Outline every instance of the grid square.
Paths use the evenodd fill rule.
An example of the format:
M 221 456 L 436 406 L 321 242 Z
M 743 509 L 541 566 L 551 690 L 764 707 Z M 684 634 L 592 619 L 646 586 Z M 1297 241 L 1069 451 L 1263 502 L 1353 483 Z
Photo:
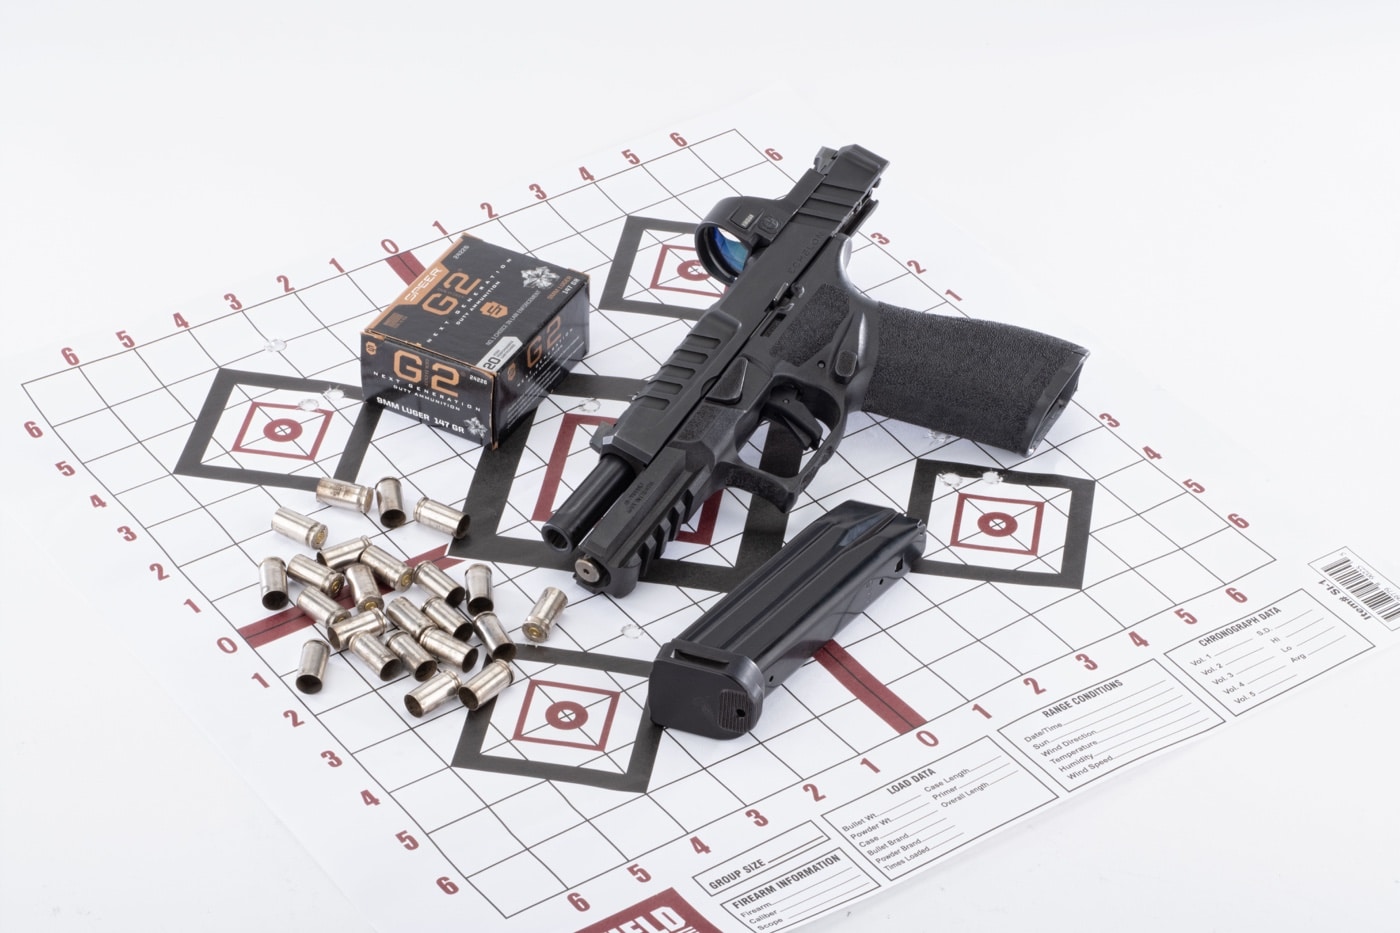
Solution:
M 1147 618 L 1171 606 L 1173 602 L 1164 596 L 1146 580 L 1134 571 L 1129 570 L 1084 589 L 1086 593 L 1107 612 L 1128 626 Z
M 1141 463 L 1141 455 L 1122 441 L 1119 437 L 1100 425 L 1099 429 L 1088 431 L 1057 445 L 1059 453 L 1075 462 L 1090 475 L 1104 477 Z
M 1138 566 L 1176 550 L 1176 545 L 1153 527 L 1141 521 L 1130 520 L 1094 532 L 1094 538 L 1130 566 Z
M 985 637 L 983 643 L 1023 674 L 1067 653 L 1070 647 L 1035 618 L 1025 618 Z
M 247 309 L 245 316 L 249 324 L 270 341 L 292 342 L 295 338 L 315 332 L 324 333 L 321 324 L 305 305 L 292 293 Z
M 367 323 L 376 307 L 348 276 L 336 276 L 297 291 L 296 297 L 322 325 L 329 325 L 353 319 Z
M 109 406 L 158 390 L 162 388 L 153 373 L 144 365 L 144 361 L 136 354 L 128 352 L 101 359 L 83 366 L 83 374 Z
M 583 818 L 550 783 L 540 783 L 517 794 L 493 803 L 492 810 L 504 823 L 512 828 L 515 836 L 528 847 L 533 847 L 545 840 L 559 835 L 578 825 Z
M 166 475 L 155 480 L 129 489 L 122 493 L 122 505 L 142 524 L 148 527 L 199 508 L 199 504 L 179 483 L 174 477 Z
M 744 803 L 713 776 L 704 772 L 698 772 L 661 787 L 652 789 L 650 795 L 671 817 L 692 830 L 728 814 Z
M 156 525 L 148 526 L 153 537 L 176 564 L 182 566 L 202 557 L 228 547 L 232 542 L 226 533 L 210 515 L 202 510 L 186 513 Z
M 819 719 L 815 719 L 766 741 L 763 744 L 790 768 L 802 775 L 813 775 L 849 758 L 855 750 L 829 728 Z
M 673 838 L 683 831 L 683 827 L 649 797 L 639 797 L 631 801 L 592 818 L 592 822 L 626 858 L 634 858 Z
M 586 185 L 552 197 L 548 202 L 568 226 L 579 231 L 586 231 L 619 217 L 621 213 L 602 191 L 593 185 Z
M 693 149 L 684 149 L 650 161 L 646 165 L 647 171 L 668 191 L 679 193 L 688 191 L 717 180 L 713 170 L 702 161 Z
M 1087 645 L 1121 631 L 1121 625 L 1105 608 L 1083 593 L 1073 593 L 1058 603 L 1038 610 L 1036 614 L 1038 619 L 1061 639 L 1074 647 Z
M 163 390 L 159 390 L 142 395 L 114 406 L 113 410 L 125 426 L 137 437 L 144 438 L 181 428 L 192 423 L 193 418 L 174 396 Z
M 558 836 L 532 847 L 532 853 L 568 888 L 598 874 L 605 868 L 617 864 L 621 854 L 608 838 L 592 825 L 581 824 Z
M 802 777 L 774 755 L 770 749 L 760 745 L 753 747 L 710 767 L 710 773 L 724 783 L 735 796 L 745 803 L 757 802 L 798 780 Z
M 203 352 L 219 366 L 226 366 L 238 360 L 263 352 L 269 339 L 258 332 L 243 315 L 229 315 L 201 325 L 196 338 Z
M 80 368 L 73 368 L 23 384 L 25 390 L 49 423 L 56 426 L 103 408 L 107 405 L 84 376 Z
M 1273 558 L 1231 526 L 1187 547 L 1186 552 L 1207 567 L 1224 582 L 1231 582 L 1254 570 L 1271 563 Z
M 450 768 L 443 768 L 392 792 L 395 799 L 419 825 L 431 834 L 446 825 L 481 810 L 484 806 L 456 771 Z
M 975 643 L 929 665 L 936 674 L 966 698 L 975 698 L 1016 676 L 1018 672 L 1006 661 L 981 643 Z
M 544 897 L 559 891 L 559 879 L 533 854 L 527 851 L 516 854 L 497 863 L 467 872 L 471 884 L 501 913 L 508 916 L 525 909 Z M 461 864 L 455 857 L 453 862 Z
M 344 746 L 354 754 L 406 731 L 405 725 L 384 699 L 375 693 L 369 693 L 320 714 L 320 720 Z
M 726 177 L 765 161 L 765 157 L 751 144 L 736 132 L 726 132 L 702 141 L 693 142 L 689 149 L 698 158 L 717 176 Z
M 599 179 L 595 184 L 619 209 L 622 214 L 635 214 L 669 199 L 669 193 L 651 176 L 644 172 L 629 171 Z
M 406 732 L 388 738 L 381 742 L 360 749 L 355 756 L 362 766 L 375 777 L 376 781 L 393 793 L 404 787 L 436 773 L 444 767 L 443 761 L 413 732 Z
M 483 871 L 522 852 L 523 846 L 500 819 L 489 810 L 481 810 L 439 828 L 431 833 L 432 839 L 459 870 L 469 877 Z M 550 879 L 546 882 L 552 886 L 554 880 Z
M 889 633 L 915 657 L 926 663 L 943 657 L 971 643 L 974 637 L 938 607 L 932 607 L 925 611 L 888 629 Z
M 181 571 L 201 592 L 214 599 L 220 599 L 229 595 L 231 585 L 234 591 L 257 582 L 257 566 L 243 551 L 235 547 L 225 547 L 206 556 L 181 565 Z
M 1180 494 L 1182 490 L 1177 483 L 1167 478 L 1155 467 L 1145 461 L 1141 461 L 1099 480 L 1100 489 L 1115 496 L 1136 512 L 1142 513 Z
M 1200 540 L 1220 530 L 1224 524 L 1221 518 L 1193 496 L 1182 495 L 1144 513 L 1142 518 L 1177 544 L 1184 545 Z
M 1025 616 L 1025 610 L 1007 597 L 993 585 L 988 584 L 976 588 L 944 603 L 944 610 L 953 618 L 961 621 L 961 625 L 975 637 L 981 638 Z
M 109 409 L 76 418 L 54 428 L 75 456 L 86 463 L 136 444 L 136 439 Z
M 287 341 L 282 357 L 294 368 L 298 375 L 307 378 L 329 378 L 344 365 L 347 348 L 332 332 L 321 329 L 316 329 Z M 359 381 L 359 364 L 352 365 L 355 383 Z
M 1204 593 L 1222 584 L 1221 580 L 1187 553 L 1178 551 L 1137 567 L 1137 572 L 1150 582 L 1170 600 L 1179 603 Z

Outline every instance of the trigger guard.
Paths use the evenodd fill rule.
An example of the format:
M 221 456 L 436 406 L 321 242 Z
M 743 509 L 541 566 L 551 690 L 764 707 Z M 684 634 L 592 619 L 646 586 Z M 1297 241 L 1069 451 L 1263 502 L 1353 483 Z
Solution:
M 725 485 L 750 492 L 765 499 L 784 512 L 789 511 L 820 469 L 833 455 L 841 434 L 832 430 L 804 465 L 801 461 L 802 452 L 808 448 L 801 447 L 802 440 L 779 422 L 771 422 L 769 436 L 764 446 L 762 460 L 758 467 L 740 459 L 730 463 Z M 771 469 L 782 466 L 789 454 L 796 455 L 795 471 L 789 475 L 774 473 Z M 775 440 L 773 433 L 775 427 L 787 437 L 783 440 Z M 774 443 L 782 446 L 774 450 Z

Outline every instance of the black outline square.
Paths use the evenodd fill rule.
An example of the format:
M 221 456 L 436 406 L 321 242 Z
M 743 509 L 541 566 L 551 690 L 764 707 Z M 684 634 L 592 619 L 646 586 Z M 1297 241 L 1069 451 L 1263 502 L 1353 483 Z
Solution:
M 921 558 L 911 568 L 912 572 L 930 575 L 1037 586 L 1050 586 L 1077 589 L 1082 587 L 1089 540 L 1095 481 L 1078 477 L 1008 470 L 1000 472 L 1002 483 L 1025 486 L 1052 486 L 1070 490 L 1070 504 L 1066 518 L 1065 543 L 1058 573 L 1037 572 L 980 566 Z M 940 473 L 950 473 L 971 479 L 981 477 L 988 469 L 984 466 L 919 458 L 916 462 L 907 509 L 908 513 L 927 524 L 930 518 L 933 496 Z
M 212 442 L 215 431 L 236 387 L 241 386 L 306 392 L 310 395 L 319 395 L 331 388 L 341 390 L 345 397 L 362 401 L 344 449 L 341 453 L 334 475 L 338 479 L 353 481 L 364 458 L 382 410 L 378 404 L 363 404 L 361 386 L 220 368 L 217 373 L 172 474 L 242 483 L 314 491 L 319 478 L 313 475 L 297 475 L 229 467 L 210 466 L 200 461 Z
M 509 774 L 644 794 L 648 788 L 663 729 L 650 720 L 649 707 L 643 709 L 626 772 L 619 774 L 560 764 L 489 755 L 482 752 L 496 703 L 494 699 L 469 713 L 451 763 L 454 768 Z M 651 672 L 652 662 L 593 653 L 579 652 L 533 645 L 522 645 L 517 659 L 533 663 L 557 664 L 647 678 Z M 503 731 L 513 735 L 513 729 Z

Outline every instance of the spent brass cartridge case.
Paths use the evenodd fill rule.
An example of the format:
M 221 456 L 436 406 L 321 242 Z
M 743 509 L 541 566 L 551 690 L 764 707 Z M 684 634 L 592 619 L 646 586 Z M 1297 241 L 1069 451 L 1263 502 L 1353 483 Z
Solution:
M 318 589 L 306 587 L 298 595 L 294 604 L 312 621 L 328 627 L 350 616 L 350 611 L 335 600 Z
M 374 498 L 374 490 L 368 487 L 330 477 L 319 479 L 315 492 L 316 499 L 325 504 L 342 508 L 353 509 L 368 514 Z
M 367 631 L 356 634 L 349 639 L 349 648 L 377 673 L 381 680 L 387 681 L 395 678 L 403 672 L 403 665 L 399 658 L 392 652 L 373 634 Z
M 278 508 L 274 513 L 271 523 L 272 530 L 304 545 L 314 548 L 323 547 L 329 532 L 325 524 L 288 508 Z
M 406 667 L 410 669 L 415 680 L 424 682 L 439 670 L 437 660 L 407 631 L 392 631 L 386 640 L 387 647 L 397 655 Z
M 489 657 L 494 660 L 511 661 L 516 657 L 517 647 L 510 639 L 502 623 L 494 612 L 488 611 L 479 613 L 472 619 L 476 633 Z
M 469 517 L 466 513 L 424 496 L 417 504 L 414 513 L 414 520 L 436 530 L 442 531 L 457 539 L 466 537 L 469 526 Z
M 468 641 L 474 632 L 471 620 L 440 597 L 431 597 L 422 606 L 423 612 L 437 626 L 461 641 Z
M 480 613 L 494 610 L 492 586 L 492 571 L 490 566 L 482 563 L 474 563 L 467 568 L 465 574 L 467 611 L 472 617 Z
M 423 631 L 437 627 L 419 606 L 406 597 L 397 597 L 389 601 L 384 611 L 388 617 L 397 627 L 410 635 L 416 640 L 420 640 Z
M 334 569 L 342 570 L 351 564 L 358 562 L 361 554 L 370 543 L 368 537 L 360 536 L 337 544 L 321 548 L 318 552 L 316 558 L 318 562 Z
M 287 571 L 285 562 L 279 557 L 271 556 L 263 559 L 259 564 L 260 594 L 262 606 L 270 610 L 281 608 L 289 604 Z
M 421 717 L 439 706 L 458 693 L 462 686 L 460 678 L 452 670 L 441 670 L 405 696 L 405 705 L 410 714 L 416 717 Z
M 399 478 L 387 477 L 380 480 L 374 487 L 378 505 L 380 523 L 386 528 L 393 528 L 401 526 L 408 520 L 403 508 L 401 484 Z
M 345 584 L 344 574 L 337 570 L 327 567 L 304 555 L 298 554 L 293 556 L 287 564 L 287 572 L 289 576 L 309 586 L 317 588 L 329 596 L 334 597 L 339 595 Z
M 513 673 L 509 663 L 503 660 L 493 660 L 485 665 L 483 669 L 460 687 L 459 697 L 469 710 L 476 710 L 483 704 L 492 699 L 513 682 Z
M 452 577 L 431 561 L 423 561 L 416 566 L 413 573 L 414 583 L 422 587 L 432 596 L 441 598 L 451 606 L 458 607 L 466 597 L 468 591 L 464 585 L 456 583 Z
M 374 544 L 370 544 L 361 553 L 359 562 L 369 566 L 374 573 L 394 590 L 400 591 L 408 588 L 413 583 L 413 567 Z
M 333 647 L 339 650 L 347 646 L 356 635 L 364 633 L 375 635 L 381 635 L 388 629 L 387 616 L 380 609 L 368 609 L 349 616 L 327 626 L 327 639 Z
M 357 609 L 362 611 L 368 609 L 382 609 L 385 603 L 381 595 L 378 580 L 373 572 L 367 565 L 358 562 L 349 565 L 343 570 Z
M 436 625 L 423 631 L 419 637 L 420 644 L 436 657 L 453 665 L 464 671 L 469 671 L 475 667 L 479 652 L 476 647 L 454 637 Z
M 311 694 L 319 692 L 323 685 L 324 676 L 331 648 L 326 642 L 319 639 L 311 639 L 303 644 L 298 672 L 294 683 L 300 692 Z
M 554 587 L 546 587 L 536 602 L 531 612 L 522 626 L 522 631 L 531 642 L 543 642 L 548 638 L 557 618 L 567 604 L 567 598 L 562 591 Z

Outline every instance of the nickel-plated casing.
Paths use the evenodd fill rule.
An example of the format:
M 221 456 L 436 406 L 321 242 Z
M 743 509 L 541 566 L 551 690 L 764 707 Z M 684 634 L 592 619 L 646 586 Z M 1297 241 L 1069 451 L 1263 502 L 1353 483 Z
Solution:
M 400 596 L 390 600 L 384 610 L 389 619 L 400 629 L 411 635 L 415 640 L 419 640 L 423 631 L 437 627 L 418 605 L 408 598 Z
M 320 548 L 324 544 L 328 534 L 328 527 L 323 523 L 291 509 L 280 507 L 274 513 L 271 523 L 272 530 L 304 545 L 314 548 Z
M 334 569 L 343 570 L 346 566 L 359 561 L 360 555 L 370 543 L 366 536 L 360 536 L 337 544 L 324 547 L 319 550 L 316 557 L 317 561 Z
M 289 604 L 287 571 L 285 562 L 280 557 L 270 556 L 259 562 L 260 595 L 262 606 L 266 609 L 272 610 L 282 608 Z
M 318 480 L 315 492 L 316 499 L 325 504 L 342 508 L 353 509 L 368 514 L 374 498 L 374 489 L 331 477 L 326 477 Z
M 438 671 L 437 659 L 421 646 L 414 636 L 407 632 L 399 630 L 391 632 L 386 639 L 386 644 L 411 671 L 415 680 L 425 681 Z
M 312 587 L 306 587 L 296 596 L 295 605 L 314 622 L 319 623 L 328 627 L 350 616 L 350 611 L 320 590 Z
M 440 706 L 454 695 L 458 695 L 462 686 L 461 679 L 452 670 L 440 670 L 426 681 L 405 696 L 405 705 L 410 714 L 416 717 L 421 717 Z
M 487 663 L 484 668 L 460 687 L 459 696 L 468 709 L 475 710 L 496 696 L 513 682 L 513 670 L 508 662 L 497 659 Z
M 401 480 L 394 477 L 386 477 L 378 481 L 374 488 L 377 500 L 380 524 L 387 528 L 393 528 L 403 525 L 408 519 L 403 509 Z
M 554 587 L 546 587 L 536 602 L 521 629 L 531 642 L 543 642 L 548 638 L 557 618 L 567 604 L 567 598 L 562 591 Z
M 492 579 L 492 570 L 489 565 L 481 563 L 473 563 L 466 570 L 465 575 L 467 612 L 471 615 L 494 610 Z
M 363 633 L 379 635 L 387 631 L 388 623 L 385 613 L 375 607 L 355 613 L 327 626 L 327 639 L 333 647 L 339 650 L 347 647 L 354 636 Z
M 469 516 L 460 510 L 423 496 L 415 506 L 414 517 L 415 521 L 450 535 L 456 540 L 467 536 L 469 525 Z
M 357 562 L 345 567 L 343 572 L 349 585 L 355 605 L 360 610 L 384 608 L 384 601 L 381 595 L 378 581 L 373 571 L 365 564 Z
M 331 649 L 327 643 L 319 639 L 311 639 L 303 644 L 295 685 L 300 692 L 311 694 L 319 692 L 323 685 L 324 676 Z
M 516 658 L 517 646 L 510 639 L 498 616 L 492 610 L 476 614 L 473 618 L 474 629 L 486 652 L 494 660 L 502 660 L 508 662 Z
M 468 641 L 474 633 L 471 620 L 440 597 L 430 597 L 422 606 L 423 612 L 440 628 L 462 641 Z
M 378 674 L 381 680 L 391 680 L 403 673 L 403 665 L 400 659 L 391 651 L 370 631 L 356 633 L 349 639 L 348 647 Z
M 298 554 L 293 556 L 287 564 L 287 572 L 290 577 L 322 591 L 332 597 L 338 597 L 345 584 L 345 578 L 342 572 L 321 564 L 306 555 Z
M 361 553 L 359 562 L 369 566 L 374 573 L 394 590 L 399 591 L 407 589 L 413 583 L 413 567 L 374 544 L 370 544 Z
M 474 669 L 479 652 L 476 647 L 458 639 L 439 627 L 434 626 L 423 631 L 419 636 L 420 644 L 431 653 L 441 660 L 449 662 L 464 671 Z
M 455 582 L 453 578 L 433 562 L 424 560 L 413 569 L 414 583 L 424 589 L 432 596 L 441 598 L 453 607 L 460 606 L 467 594 L 466 587 Z

